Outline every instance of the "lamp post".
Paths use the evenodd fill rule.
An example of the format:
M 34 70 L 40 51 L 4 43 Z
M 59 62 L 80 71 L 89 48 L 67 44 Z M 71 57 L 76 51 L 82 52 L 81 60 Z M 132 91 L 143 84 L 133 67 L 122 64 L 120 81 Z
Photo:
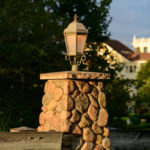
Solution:
M 68 25 L 68 26 L 64 31 L 65 42 L 67 51 L 66 59 L 70 61 L 70 63 L 72 66 L 72 71 L 76 71 L 78 70 L 78 66 L 82 63 L 81 62 L 85 61 L 86 58 L 84 54 L 84 49 L 88 33 L 88 28 L 87 30 L 83 24 L 78 22 L 77 20 L 77 16 L 75 13 L 74 20 L 74 21 Z

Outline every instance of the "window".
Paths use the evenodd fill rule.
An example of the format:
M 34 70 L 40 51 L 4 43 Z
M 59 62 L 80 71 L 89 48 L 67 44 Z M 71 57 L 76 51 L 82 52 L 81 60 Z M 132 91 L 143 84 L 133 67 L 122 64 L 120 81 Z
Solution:
M 134 65 L 134 72 L 136 72 L 136 65 Z
M 131 64 L 130 69 L 131 74 L 133 72 L 133 68 Z
M 148 52 L 148 48 L 146 47 L 144 47 L 144 52 L 147 53 Z
M 140 52 L 140 47 L 137 47 L 136 50 L 136 52 Z

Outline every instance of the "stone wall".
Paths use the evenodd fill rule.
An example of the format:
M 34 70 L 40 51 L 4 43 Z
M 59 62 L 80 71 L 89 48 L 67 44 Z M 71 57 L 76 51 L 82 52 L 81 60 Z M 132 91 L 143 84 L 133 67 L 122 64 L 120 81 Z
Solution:
M 81 141 L 75 149 L 88 150 L 110 150 L 110 142 L 108 138 L 109 134 L 109 130 L 106 126 L 108 121 L 108 114 L 106 108 L 105 110 L 106 104 L 106 98 L 103 89 L 103 83 L 99 81 L 79 80 L 69 80 L 48 80 L 45 85 L 44 90 L 45 94 L 42 99 L 42 111 L 40 115 L 39 120 L 40 126 L 38 127 L 38 131 L 48 131 L 53 130 L 63 132 L 68 132 L 77 135 L 81 136 L 82 143 Z

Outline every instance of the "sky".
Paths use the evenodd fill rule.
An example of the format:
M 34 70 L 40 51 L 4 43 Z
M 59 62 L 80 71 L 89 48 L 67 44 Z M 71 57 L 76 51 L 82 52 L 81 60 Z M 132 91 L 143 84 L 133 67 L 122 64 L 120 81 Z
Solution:
M 133 49 L 131 43 L 133 39 L 133 35 L 136 35 L 137 38 L 141 38 L 143 37 L 147 38 L 148 36 L 150 39 L 150 0 L 113 0 L 112 5 L 111 3 L 110 15 L 112 18 L 112 22 L 110 23 L 109 30 L 111 33 L 111 34 L 110 38 L 118 40 L 130 48 Z

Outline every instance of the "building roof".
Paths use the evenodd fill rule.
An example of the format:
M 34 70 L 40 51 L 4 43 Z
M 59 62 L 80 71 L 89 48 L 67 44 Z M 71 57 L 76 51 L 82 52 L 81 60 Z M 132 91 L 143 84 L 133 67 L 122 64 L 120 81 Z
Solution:
M 116 40 L 108 40 L 104 42 L 111 47 L 116 51 L 122 55 L 127 59 L 131 58 L 130 57 L 130 54 L 131 56 L 134 52 L 122 43 Z
M 131 61 L 140 60 L 150 60 L 150 53 L 141 53 L 135 52 L 133 51 L 122 43 L 116 40 L 108 39 L 110 40 L 105 41 L 105 43 L 111 47 L 116 51 L 126 58 L 127 59 Z
M 150 53 L 140 53 L 137 52 L 133 53 L 132 56 L 131 54 L 129 59 L 132 61 L 139 60 L 150 60 Z

